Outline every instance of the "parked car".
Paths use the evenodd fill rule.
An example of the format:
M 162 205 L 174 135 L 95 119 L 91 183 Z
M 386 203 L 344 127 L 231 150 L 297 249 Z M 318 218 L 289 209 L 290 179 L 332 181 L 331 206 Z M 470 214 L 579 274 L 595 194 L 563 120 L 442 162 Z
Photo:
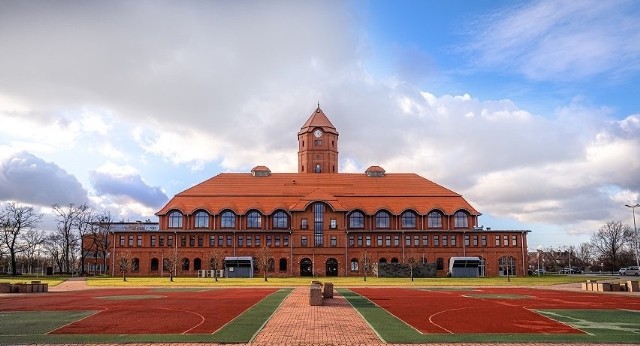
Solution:
M 572 268 L 566 267 L 568 268 L 564 268 L 558 273 L 563 274 L 581 274 L 582 272 L 580 269 L 576 268 Z
M 621 275 L 625 275 L 625 273 L 627 269 L 626 267 L 623 267 L 619 269 L 618 274 Z
M 628 266 L 622 275 L 627 276 L 640 276 L 640 267 L 636 266 Z
M 541 275 L 546 273 L 546 270 L 542 268 L 538 269 L 537 269 L 532 273 L 536 275 L 540 274 Z

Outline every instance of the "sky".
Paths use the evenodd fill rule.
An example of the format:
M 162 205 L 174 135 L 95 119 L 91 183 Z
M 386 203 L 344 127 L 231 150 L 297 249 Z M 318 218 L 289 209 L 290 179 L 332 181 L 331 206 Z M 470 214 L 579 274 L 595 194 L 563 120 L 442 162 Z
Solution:
M 248 172 L 257 165 L 266 165 L 274 172 L 297 172 L 297 132 L 319 104 L 340 133 L 340 172 L 363 172 L 371 165 L 381 165 L 388 173 L 414 172 L 461 194 L 482 213 L 479 224 L 494 229 L 530 230 L 529 249 L 580 245 L 609 220 L 633 224 L 632 211 L 624 205 L 640 203 L 640 3 L 636 1 L 419 1 L 0 1 L 0 200 L 33 205 L 49 218 L 52 204 L 87 203 L 100 210 L 110 210 L 114 220 L 158 220 L 154 214 L 174 195 L 221 172 Z

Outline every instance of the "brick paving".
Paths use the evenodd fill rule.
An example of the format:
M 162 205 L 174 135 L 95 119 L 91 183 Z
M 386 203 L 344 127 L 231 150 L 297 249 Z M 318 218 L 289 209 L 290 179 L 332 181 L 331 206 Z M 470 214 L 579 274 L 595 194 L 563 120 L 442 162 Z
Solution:
M 233 344 L 239 346 L 295 346 L 299 345 L 322 346 L 358 346 L 362 345 L 411 346 L 427 345 L 432 346 L 449 346 L 453 343 L 407 344 L 385 344 L 375 333 L 345 298 L 334 292 L 334 299 L 326 299 L 323 306 L 309 306 L 309 287 L 300 287 L 293 290 L 258 334 L 254 337 L 253 341 L 247 344 Z M 73 278 L 50 288 L 50 291 L 67 291 L 80 290 L 89 288 L 83 278 Z M 130 346 L 214 346 L 223 344 L 203 343 L 143 343 L 139 344 L 126 344 Z M 509 345 L 536 346 L 581 346 L 592 345 L 587 343 L 567 344 L 537 343 L 509 344 Z M 505 343 L 474 343 L 473 346 L 505 346 Z M 612 346 L 637 346 L 637 344 L 608 344 Z M 95 346 L 115 346 L 118 344 L 101 344 Z M 578 289 L 573 285 L 564 289 Z M 65 346 L 60 343 L 56 346 Z

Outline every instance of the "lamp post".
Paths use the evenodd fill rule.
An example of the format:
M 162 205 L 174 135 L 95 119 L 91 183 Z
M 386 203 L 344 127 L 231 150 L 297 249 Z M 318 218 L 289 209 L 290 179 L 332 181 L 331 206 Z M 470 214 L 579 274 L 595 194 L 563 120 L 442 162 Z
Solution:
M 627 207 L 632 209 L 633 219 L 634 225 L 634 229 L 635 243 L 634 247 L 636 258 L 636 265 L 640 267 L 640 262 L 638 250 L 638 233 L 636 225 L 635 214 L 635 208 L 640 207 L 640 203 L 636 203 L 635 205 L 624 205 Z

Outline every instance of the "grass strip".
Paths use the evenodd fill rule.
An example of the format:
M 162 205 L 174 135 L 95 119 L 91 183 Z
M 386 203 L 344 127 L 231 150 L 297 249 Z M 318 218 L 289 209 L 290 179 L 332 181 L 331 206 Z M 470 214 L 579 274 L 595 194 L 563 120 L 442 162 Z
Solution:
M 6 336 L 16 336 L 25 335 L 44 334 L 68 324 L 76 321 L 95 313 L 95 311 L 17 311 L 15 312 L 0 312 L 0 344 L 4 344 L 3 339 Z

